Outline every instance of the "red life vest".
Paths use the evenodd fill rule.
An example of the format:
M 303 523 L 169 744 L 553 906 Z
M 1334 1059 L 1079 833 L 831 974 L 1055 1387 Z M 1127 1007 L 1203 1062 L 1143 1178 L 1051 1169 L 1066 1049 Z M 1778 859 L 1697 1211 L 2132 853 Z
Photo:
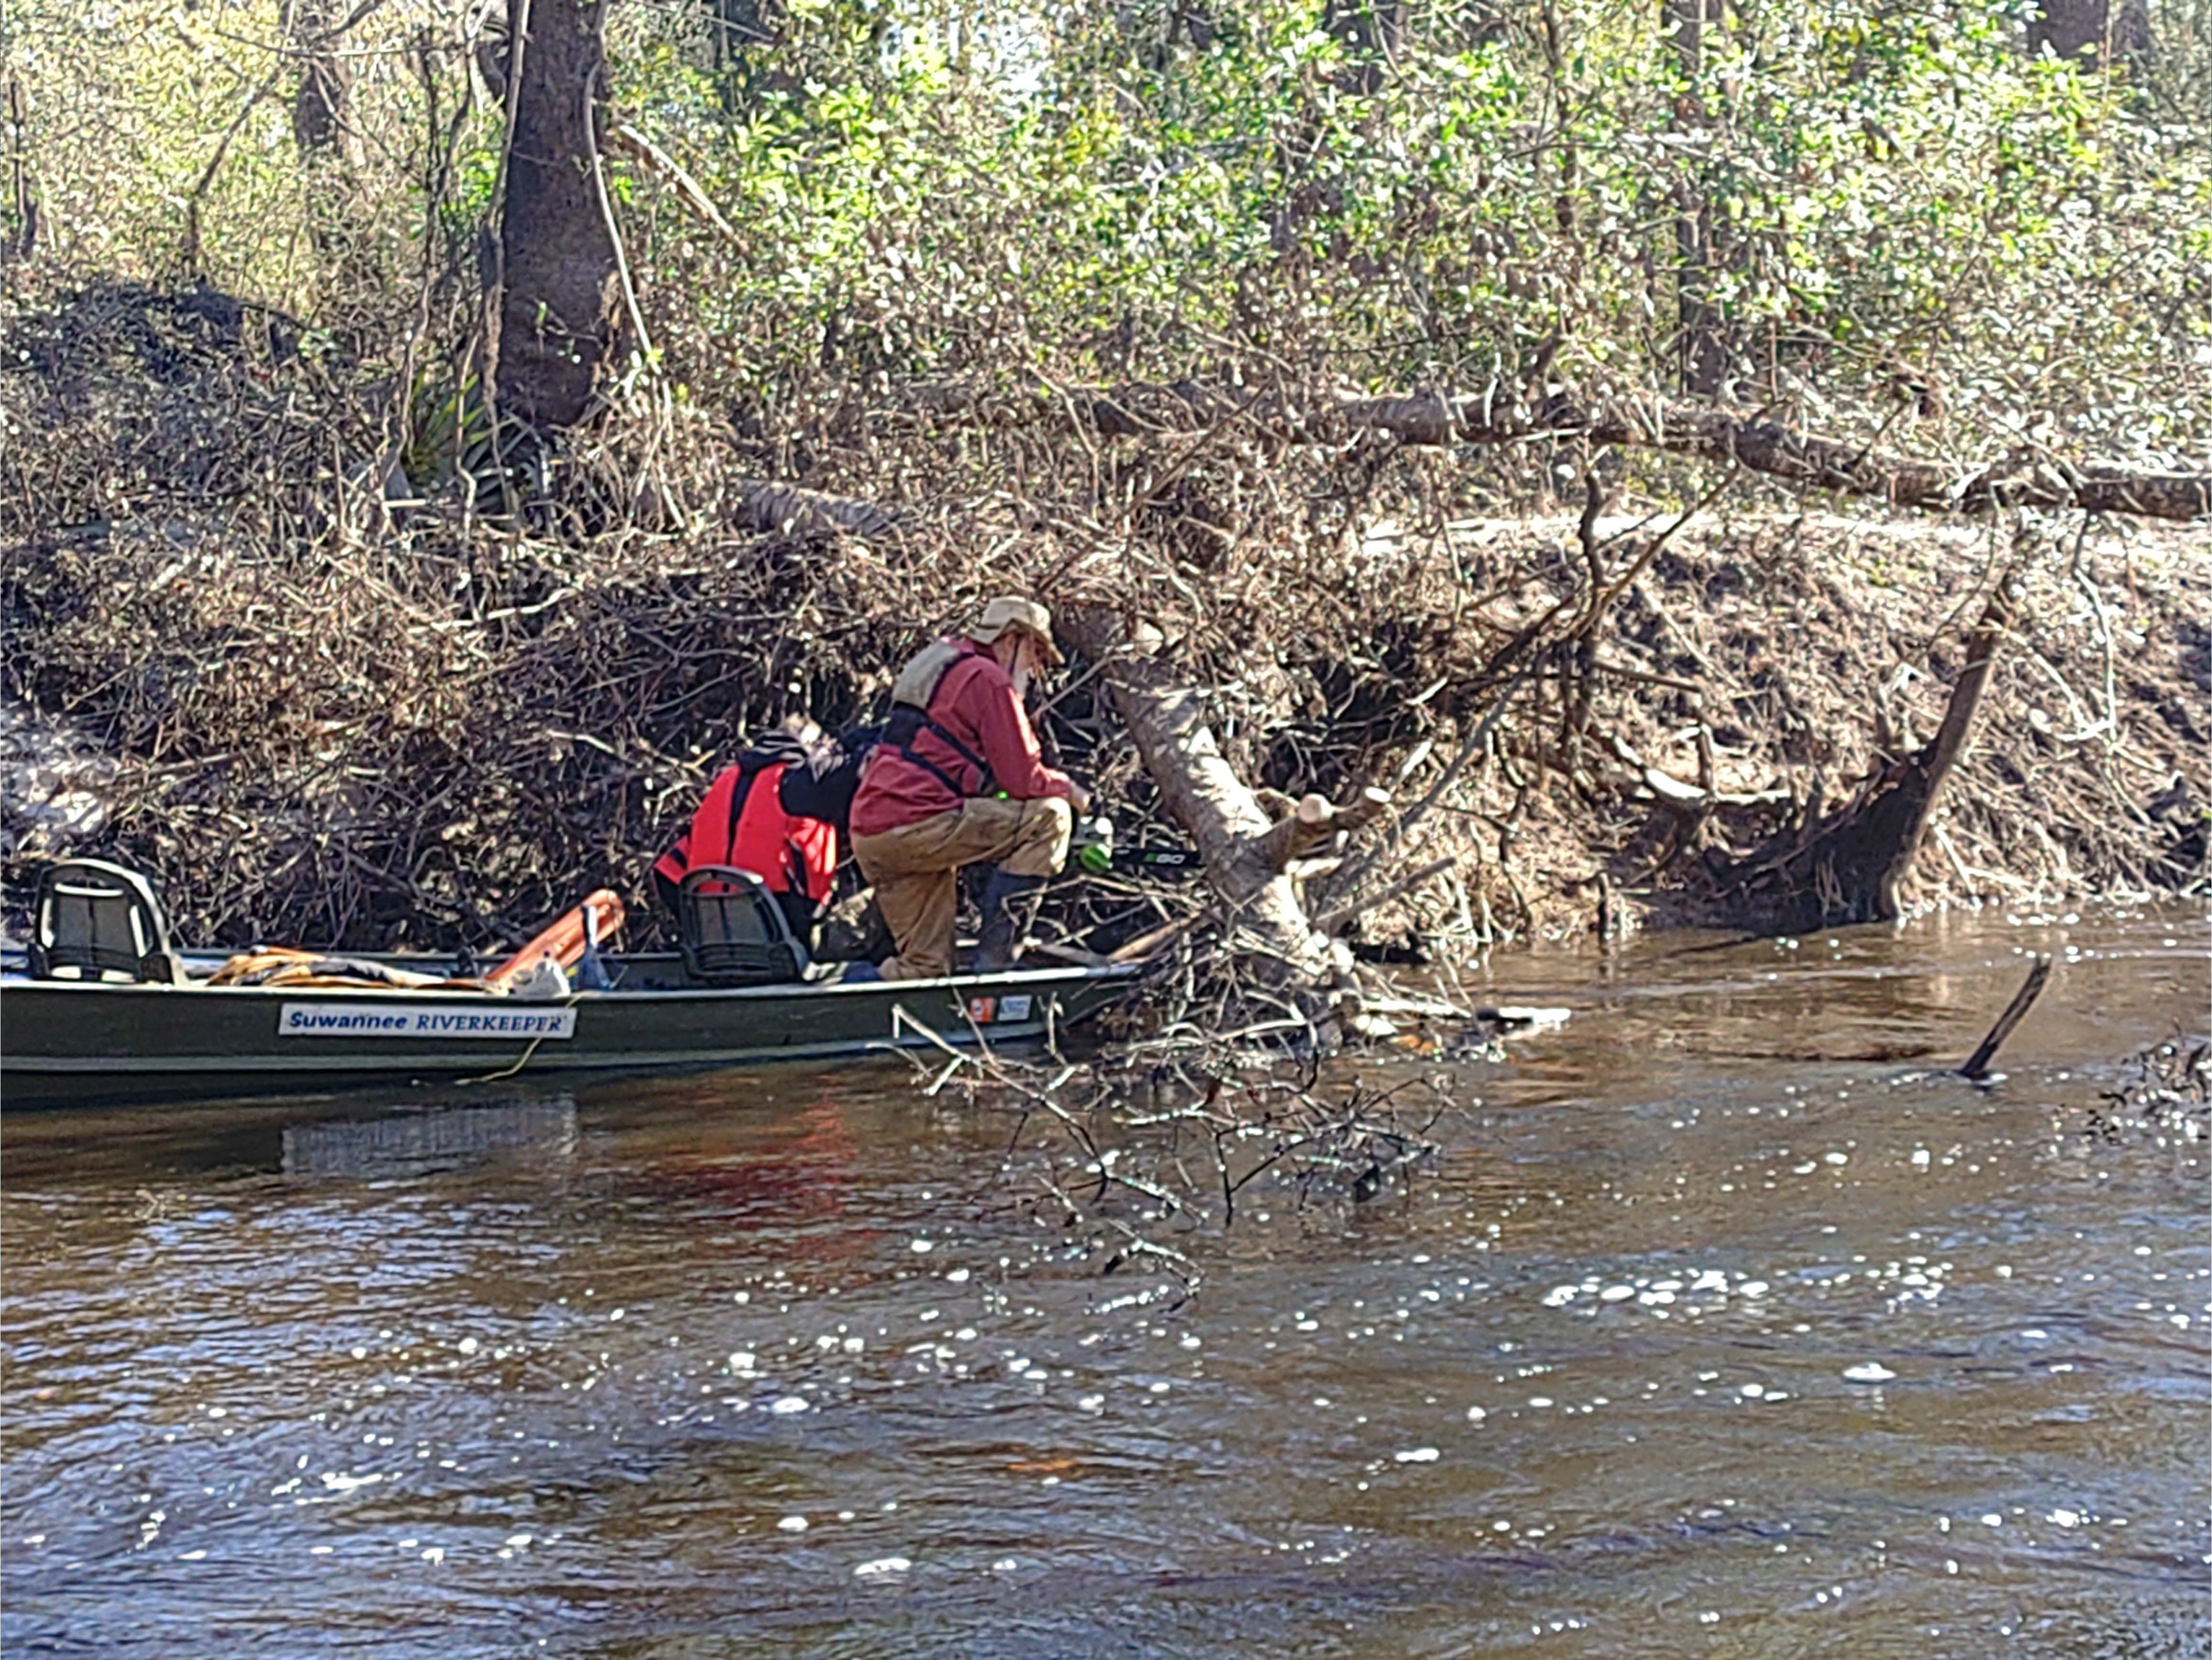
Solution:
M 854 818 L 868 825 L 870 835 L 897 824 L 915 823 L 971 798 L 990 795 L 998 787 L 988 759 L 980 752 L 983 740 L 972 719 L 957 708 L 959 696 L 979 675 L 956 673 L 967 663 L 991 659 L 971 640 L 940 640 L 927 647 L 904 667 L 893 688 L 891 708 L 854 800 Z
M 654 863 L 653 872 L 675 884 L 695 865 L 724 864 L 758 874 L 771 891 L 801 893 L 820 904 L 832 891 L 837 860 L 836 829 L 827 822 L 786 814 L 778 798 L 786 763 L 777 763 L 750 772 L 740 767 L 727 768 L 714 779 L 685 834 Z

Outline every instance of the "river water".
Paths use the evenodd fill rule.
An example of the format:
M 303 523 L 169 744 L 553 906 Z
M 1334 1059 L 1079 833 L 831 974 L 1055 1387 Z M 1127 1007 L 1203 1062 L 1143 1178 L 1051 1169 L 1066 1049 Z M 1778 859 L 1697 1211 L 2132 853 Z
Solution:
M 1171 1310 L 1141 1274 L 1102 1279 L 1005 1187 L 1006 1120 L 918 1096 L 896 1069 L 737 1073 L 523 1096 L 398 1098 L 7 1118 L 0 1146 L 5 1307 L 0 1642 L 9 1655 L 738 1656 L 2178 1656 L 2210 1653 L 2207 1148 L 2179 1134 L 2093 1120 L 2127 1052 L 2207 1020 L 2205 920 L 2175 909 L 2078 918 L 1978 913 L 1787 943 L 1503 958 L 1471 994 L 1571 1006 L 1571 1022 L 1451 1073 L 1443 1158 L 1412 1188 L 1352 1210 L 1258 1201 L 1227 1234 L 1186 1242 L 1207 1272 L 1197 1300 Z M 2021 979 L 2027 951 L 2055 952 L 2059 970 L 1984 1088 L 1929 1069 L 1963 1056 Z

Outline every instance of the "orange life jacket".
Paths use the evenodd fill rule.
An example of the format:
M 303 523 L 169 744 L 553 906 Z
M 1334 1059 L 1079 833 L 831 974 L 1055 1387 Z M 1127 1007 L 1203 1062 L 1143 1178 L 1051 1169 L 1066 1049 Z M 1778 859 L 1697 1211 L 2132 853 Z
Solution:
M 818 904 L 830 897 L 838 858 L 836 828 L 823 821 L 787 814 L 780 805 L 780 787 L 787 763 L 750 770 L 734 765 L 716 776 L 684 835 L 654 863 L 654 873 L 676 884 L 696 865 L 722 864 L 759 874 L 771 891 L 803 894 Z

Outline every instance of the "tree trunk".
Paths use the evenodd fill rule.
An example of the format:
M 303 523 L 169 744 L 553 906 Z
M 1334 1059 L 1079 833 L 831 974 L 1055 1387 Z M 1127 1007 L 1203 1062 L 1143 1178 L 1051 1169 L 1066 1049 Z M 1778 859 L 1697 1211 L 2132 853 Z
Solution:
M 1371 96 L 1381 89 L 1397 55 L 1406 20 L 1407 0 L 1325 0 L 1322 27 L 1341 43 L 1346 64 L 1337 82 L 1345 91 Z
M 0 234 L 0 263 L 28 258 L 37 243 L 38 209 L 30 183 L 26 152 L 27 113 L 20 80 L 11 73 L 8 81 L 7 128 L 9 137 L 9 222 Z
M 1708 297 L 1715 257 L 1713 222 L 1702 167 L 1686 161 L 1676 223 L 1676 352 L 1680 389 L 1697 397 L 1719 397 L 1726 382 L 1731 360 L 1730 344 L 1720 310 Z M 1720 0 L 1662 0 L 1662 21 L 1670 29 L 1680 70 L 1691 89 L 1677 104 L 1676 130 L 1711 130 L 1696 87 L 1702 70 L 1704 31 L 1721 21 Z
M 359 148 L 351 112 L 352 72 L 347 59 L 339 53 L 340 38 L 326 0 L 305 0 L 295 14 L 291 39 L 301 68 L 292 100 L 291 115 L 307 211 L 307 230 L 338 299 L 356 304 L 378 283 L 373 236 L 364 234 L 354 171 Z
M 599 144 L 605 95 L 605 5 L 586 0 L 509 0 L 509 58 L 506 79 L 511 147 L 507 162 L 498 247 L 496 335 L 486 355 L 499 408 L 539 427 L 571 426 L 583 417 L 621 344 L 618 254 L 603 195 Z
M 802 80 L 776 64 L 774 58 L 785 31 L 787 14 L 782 0 L 708 0 L 718 96 L 725 114 L 735 116 L 751 112 L 770 94 L 793 94 L 802 90 Z
M 344 59 L 338 56 L 328 9 L 315 0 L 301 7 L 294 26 L 294 40 L 302 68 L 293 100 L 292 120 L 295 141 L 303 156 L 310 161 L 341 154 L 349 126 L 350 71 Z
M 2027 22 L 2030 53 L 2039 54 L 2046 48 L 2060 58 L 2086 58 L 2100 69 L 2119 61 L 2146 67 L 2152 58 L 2154 47 L 2146 0 L 2044 0 Z
M 1170 813 L 1194 838 L 1215 892 L 1231 913 L 1237 933 L 1253 952 L 1278 964 L 1285 977 L 1317 979 L 1328 967 L 1328 942 L 1310 922 L 1285 866 L 1336 831 L 1367 822 L 1389 798 L 1371 791 L 1342 812 L 1313 796 L 1280 824 L 1271 820 L 1251 790 L 1222 754 L 1206 721 L 1205 693 L 1187 683 L 1152 651 L 1133 648 L 1119 617 L 1102 607 L 1063 608 L 1055 625 L 1083 655 L 1095 663 Z
M 1715 874 L 1721 892 L 1735 895 L 1750 926 L 1785 934 L 1840 924 L 1893 920 L 1901 914 L 1900 885 L 1908 873 L 1943 784 L 1962 754 L 2012 611 L 2014 580 L 2008 576 L 1999 581 L 1969 640 L 1966 660 L 1936 733 L 1915 756 L 1863 786 L 1852 801 L 1807 836 L 1800 835 Z

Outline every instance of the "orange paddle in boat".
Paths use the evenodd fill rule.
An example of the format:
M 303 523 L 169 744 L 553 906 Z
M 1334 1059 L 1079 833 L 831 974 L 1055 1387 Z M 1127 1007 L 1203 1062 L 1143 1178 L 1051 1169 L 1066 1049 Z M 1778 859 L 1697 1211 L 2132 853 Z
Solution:
M 604 943 L 621 927 L 626 915 L 622 900 L 610 890 L 602 889 L 591 893 L 579 906 L 566 913 L 484 976 L 486 983 L 495 990 L 506 990 L 514 979 L 545 956 L 552 956 L 564 970 L 572 968 L 582 958 L 587 942 L 586 912 L 587 907 L 594 913 L 596 939 Z

